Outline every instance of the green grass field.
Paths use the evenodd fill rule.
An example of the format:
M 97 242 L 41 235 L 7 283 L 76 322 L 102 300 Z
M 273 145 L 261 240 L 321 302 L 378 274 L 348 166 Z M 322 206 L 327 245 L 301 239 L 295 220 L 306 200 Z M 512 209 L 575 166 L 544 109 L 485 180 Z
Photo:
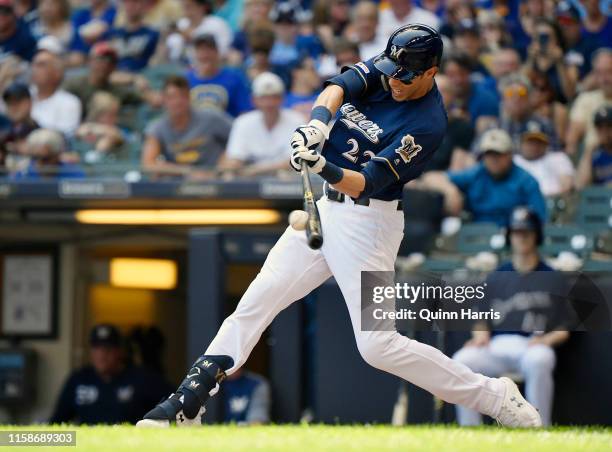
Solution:
M 12 451 L 58 451 L 110 452 L 213 451 L 217 452 L 232 451 L 340 451 L 468 451 L 612 451 L 612 428 L 558 428 L 536 431 L 514 431 L 493 427 L 466 428 L 438 426 L 414 426 L 402 427 L 380 426 L 332 426 L 314 425 L 241 427 L 235 426 L 205 426 L 201 428 L 182 429 L 174 428 L 162 430 L 150 429 L 137 429 L 131 426 L 89 427 L 46 427 L 40 426 L 26 427 L 1 427 L 0 431 L 13 430 L 77 430 L 77 447 L 20 447 L 0 448 Z

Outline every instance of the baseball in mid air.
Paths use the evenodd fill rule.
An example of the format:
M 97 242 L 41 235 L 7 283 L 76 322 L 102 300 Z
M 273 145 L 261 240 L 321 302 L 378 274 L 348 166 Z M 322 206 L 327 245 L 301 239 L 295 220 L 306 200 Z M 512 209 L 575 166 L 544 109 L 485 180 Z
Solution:
M 295 210 L 290 213 L 289 218 L 289 223 L 293 229 L 300 231 L 305 229 L 308 219 L 308 213 L 302 210 Z

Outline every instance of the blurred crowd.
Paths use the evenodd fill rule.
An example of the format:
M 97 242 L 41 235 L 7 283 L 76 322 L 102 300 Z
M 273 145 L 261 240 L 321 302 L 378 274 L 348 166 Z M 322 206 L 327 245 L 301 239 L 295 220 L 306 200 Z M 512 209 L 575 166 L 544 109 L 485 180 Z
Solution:
M 0 165 L 3 177 L 14 179 L 67 178 L 105 175 L 107 168 L 120 168 L 119 175 L 130 174 L 130 180 L 176 178 L 195 179 L 280 174 L 288 169 L 288 141 L 293 129 L 305 121 L 325 79 L 347 66 L 378 55 L 395 27 L 409 23 L 425 23 L 438 29 L 445 39 L 445 52 L 440 74 L 436 78 L 450 118 L 447 135 L 421 183 L 445 192 L 448 210 L 457 210 L 456 193 L 465 197 L 462 207 L 482 206 L 483 178 L 499 179 L 518 168 L 534 178 L 543 197 L 558 196 L 592 184 L 609 184 L 612 180 L 612 20 L 609 2 L 594 0 L 391 0 L 381 2 L 345 0 L 280 1 L 257 0 L 0 0 Z M 542 211 L 541 200 L 531 195 L 514 201 Z M 519 188 L 531 185 L 522 174 L 512 180 Z M 475 218 L 498 221 L 487 212 L 472 212 Z M 488 201 L 504 203 L 517 192 Z M 491 129 L 498 131 L 482 140 Z

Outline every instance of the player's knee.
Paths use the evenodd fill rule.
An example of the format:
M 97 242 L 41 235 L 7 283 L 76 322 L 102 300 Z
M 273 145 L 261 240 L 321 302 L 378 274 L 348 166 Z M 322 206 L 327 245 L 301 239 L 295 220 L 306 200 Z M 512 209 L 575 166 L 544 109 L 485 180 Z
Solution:
M 365 362 L 374 367 L 383 370 L 387 367 L 388 363 L 390 348 L 394 338 L 390 331 L 388 335 L 381 332 L 373 332 L 370 334 L 362 334 L 358 336 L 357 341 L 358 350 Z
M 552 372 L 554 368 L 556 359 L 555 354 L 552 348 L 544 345 L 534 345 L 529 348 L 521 360 L 521 370 L 526 373 L 537 371 L 548 371 Z

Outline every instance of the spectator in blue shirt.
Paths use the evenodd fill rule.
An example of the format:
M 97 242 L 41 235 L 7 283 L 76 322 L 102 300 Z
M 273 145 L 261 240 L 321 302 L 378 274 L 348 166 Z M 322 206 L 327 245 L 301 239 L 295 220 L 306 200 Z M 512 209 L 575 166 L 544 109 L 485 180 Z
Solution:
M 6 88 L 3 93 L 2 98 L 6 106 L 6 114 L 7 118 L 2 117 L 0 121 L 0 165 L 2 164 L 6 155 L 11 153 L 14 158 L 23 158 L 26 151 L 26 139 L 31 132 L 40 126 L 31 118 L 32 100 L 28 85 L 18 82 L 14 82 Z M 5 119 L 8 123 L 3 123 Z
M 586 147 L 581 157 L 577 172 L 577 179 L 576 184 L 578 188 L 583 188 L 591 184 L 612 186 L 612 106 L 603 106 L 594 114 L 594 122 L 597 134 L 597 142 L 595 146 Z
M 26 169 L 18 172 L 13 175 L 15 179 L 33 179 L 37 180 L 47 178 L 63 179 L 68 178 L 84 178 L 85 174 L 82 168 L 77 164 L 66 162 L 62 160 L 62 155 L 65 151 L 66 142 L 63 136 L 57 131 L 48 129 L 36 129 L 28 135 L 26 142 L 27 153 L 30 155 L 30 163 Z
M 125 12 L 126 20 L 125 26 L 117 28 L 113 28 L 105 35 L 104 40 L 108 40 L 115 48 L 119 54 L 118 69 L 130 72 L 136 72 L 144 69 L 155 52 L 159 38 L 159 33 L 145 25 L 143 21 L 147 5 L 145 0 L 123 0 L 123 4 Z
M 284 105 L 286 107 L 303 114 L 305 118 L 309 117 L 313 105 L 321 89 L 321 81 L 314 65 L 314 61 L 309 58 L 301 61 L 291 69 L 291 83 L 289 91 L 285 96 Z
M 582 18 L 582 35 L 584 39 L 591 42 L 595 42 L 598 47 L 608 47 L 612 41 L 612 18 L 604 14 L 601 9 L 599 0 L 582 0 L 580 1 L 586 13 Z
M 116 7 L 107 0 L 91 0 L 89 7 L 80 9 L 73 13 L 72 18 L 74 33 L 69 46 L 71 62 L 75 65 L 83 64 L 93 44 L 100 40 L 111 28 L 116 15 Z
M 255 373 L 238 369 L 225 380 L 221 393 L 224 406 L 224 419 L 227 424 L 231 422 L 241 424 L 261 424 L 270 422 L 270 386 L 266 379 L 262 376 Z
M 36 49 L 36 41 L 25 23 L 17 19 L 11 0 L 0 0 L 0 62 L 9 56 L 15 56 L 22 60 L 31 61 Z
M 528 48 L 528 54 L 525 65 L 526 69 L 546 74 L 554 88 L 555 94 L 560 101 L 565 103 L 575 96 L 577 82 L 579 77 L 579 71 L 584 70 L 584 58 L 581 54 L 568 52 L 568 44 L 558 23 L 545 17 L 540 17 L 535 20 L 533 33 L 534 38 Z
M 499 112 L 499 108 L 496 93 L 489 90 L 482 84 L 472 81 L 470 76 L 472 71 L 472 64 L 468 56 L 464 54 L 459 53 L 452 54 L 445 60 L 443 72 L 449 79 L 454 92 L 454 99 L 453 104 L 448 108 L 458 108 L 467 111 L 470 120 L 473 126 L 478 127 L 479 121 L 495 120 Z
M 316 59 L 325 51 L 321 42 L 315 35 L 311 34 L 306 35 L 300 33 L 299 25 L 303 18 L 303 13 L 296 3 L 288 1 L 283 1 L 276 4 L 271 14 L 274 24 L 274 30 L 277 39 L 270 53 L 270 60 L 272 64 L 285 65 L 290 65 L 295 63 L 302 58 L 309 57 Z
M 591 61 L 593 52 L 600 46 L 600 43 L 590 39 L 586 39 L 582 32 L 581 17 L 580 12 L 576 6 L 567 0 L 561 0 L 557 5 L 555 18 L 560 27 L 566 46 L 565 59 L 565 63 L 573 65 L 577 67 L 581 78 L 586 76 L 591 70 Z
M 223 67 L 214 36 L 207 34 L 201 34 L 194 37 L 195 62 L 193 68 L 186 74 L 191 90 L 191 97 L 193 108 L 200 109 L 213 106 L 220 109 L 235 117 L 244 112 L 252 109 L 248 84 L 246 78 L 242 73 L 235 69 Z
M 492 129 L 485 132 L 480 141 L 480 151 L 481 161 L 474 166 L 462 171 L 448 173 L 430 172 L 423 175 L 422 186 L 442 192 L 445 196 L 446 207 L 450 214 L 458 215 L 462 208 L 471 214 L 473 221 L 495 223 L 502 227 L 506 226 L 512 210 L 518 206 L 527 206 L 536 213 L 543 222 L 546 218 L 546 204 L 537 181 L 526 171 L 514 164 L 512 158 L 513 150 L 512 141 L 508 133 L 501 129 Z

